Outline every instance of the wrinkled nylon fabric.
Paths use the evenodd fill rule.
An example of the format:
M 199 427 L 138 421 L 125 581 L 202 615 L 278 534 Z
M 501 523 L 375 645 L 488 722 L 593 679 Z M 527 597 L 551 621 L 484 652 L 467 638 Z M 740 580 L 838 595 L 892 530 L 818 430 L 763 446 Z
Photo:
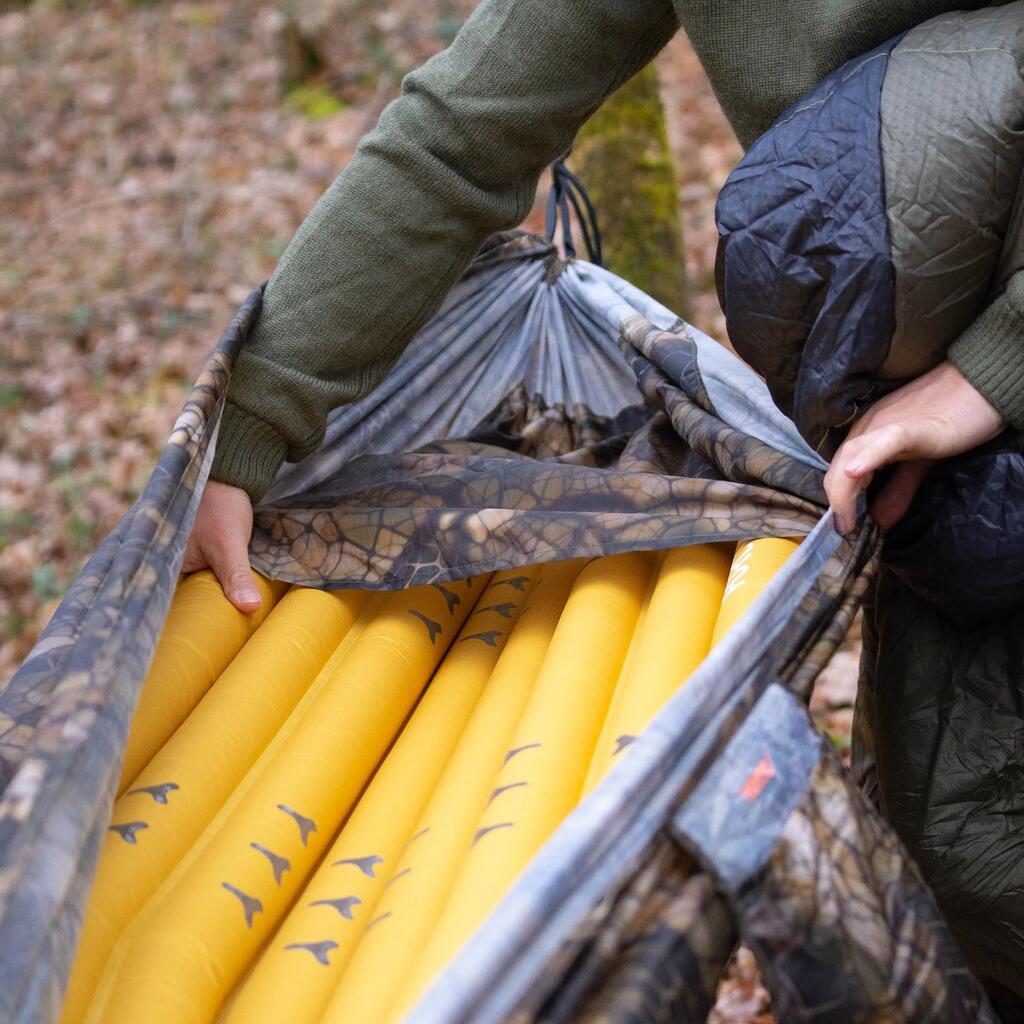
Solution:
M 791 415 L 810 445 L 829 454 L 837 427 L 846 424 L 872 398 L 872 375 L 885 358 L 893 328 L 894 277 L 885 204 L 878 115 L 888 59 L 898 40 L 894 40 L 839 69 L 780 117 L 772 129 L 755 142 L 719 194 L 716 211 L 720 237 L 716 276 L 731 341 L 739 353 L 765 376 L 775 401 Z
M 865 612 L 865 646 L 858 714 L 859 747 L 867 746 L 877 765 L 877 798 L 882 810 L 918 861 L 947 918 L 976 970 L 1024 996 L 1024 835 L 1019 824 L 1024 818 L 1024 687 L 1020 684 L 1024 657 L 1024 612 L 1004 613 L 972 626 L 953 622 L 886 570 Z
M 961 333 L 982 310 L 988 294 L 1022 266 L 1023 237 L 1012 230 L 1024 163 L 1024 109 L 1021 66 L 1024 55 L 1024 23 L 1019 4 L 1006 9 L 991 9 L 937 18 L 909 31 L 890 56 L 881 93 L 880 124 L 886 205 L 895 278 L 895 323 L 890 346 L 879 375 L 897 380 L 919 375 L 941 360 L 950 341 Z

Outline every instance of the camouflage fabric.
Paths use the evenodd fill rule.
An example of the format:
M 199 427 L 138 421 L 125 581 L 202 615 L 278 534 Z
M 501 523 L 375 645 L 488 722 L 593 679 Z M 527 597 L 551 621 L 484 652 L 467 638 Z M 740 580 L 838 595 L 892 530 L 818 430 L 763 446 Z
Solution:
M 533 1021 L 554 1024 L 581 1020 L 590 1024 L 636 1024 L 669 1020 L 679 1024 L 699 1024 L 706 1019 L 715 999 L 718 983 L 736 941 L 733 919 L 726 903 L 706 874 L 700 872 L 674 839 L 660 834 L 650 848 L 644 851 L 624 889 L 601 900 L 537 980 L 530 995 L 508 1019 L 508 1024 Z
M 191 391 L 144 492 L 80 573 L 26 661 L 0 694 L 0 1020 L 29 1024 L 56 1019 L 73 955 L 82 909 L 109 817 L 131 715 L 173 593 L 184 548 L 207 473 L 227 379 L 236 354 L 259 309 L 261 294 L 255 291 L 237 313 Z
M 844 773 L 830 743 L 821 740 L 822 756 L 813 772 L 807 792 L 786 823 L 780 840 L 756 881 L 739 895 L 741 935 L 763 966 L 778 1020 L 797 1022 L 829 1020 L 859 1022 L 879 1021 L 948 1022 L 991 1020 L 981 988 L 970 973 L 918 871 L 894 835 Z
M 893 949 L 913 948 L 935 1015 L 886 1018 L 944 1020 L 982 1001 L 919 878 L 885 824 L 822 767 L 822 750 L 800 702 L 844 632 L 874 566 L 878 542 L 870 527 L 843 541 L 824 514 L 823 463 L 771 402 L 763 383 L 742 363 L 649 298 L 599 267 L 560 259 L 545 239 L 513 233 L 494 240 L 374 395 L 334 414 L 322 449 L 298 466 L 286 467 L 257 513 L 251 555 L 256 567 L 279 578 L 320 587 L 397 588 L 552 560 L 761 536 L 807 537 L 750 611 L 540 853 L 506 899 L 409 1019 L 417 1022 L 570 1020 L 629 1022 L 700 1019 L 736 932 L 751 936 L 780 1006 L 811 1006 L 819 969 L 865 987 L 858 1006 L 878 1006 L 894 984 Z M 257 291 L 234 318 L 191 395 L 145 492 L 84 569 L 29 658 L 0 695 L 0 1019 L 25 1024 L 55 1020 L 133 708 L 168 605 L 208 467 L 230 368 L 260 308 Z M 823 957 L 807 962 L 757 930 L 776 910 L 793 934 L 813 935 Z M 838 902 L 848 881 L 859 886 L 866 942 L 849 942 L 850 919 L 819 918 L 819 908 Z M 847 858 L 829 873 L 819 870 L 839 842 Z M 841 831 L 834 808 L 852 808 L 853 824 Z M 825 800 L 818 778 L 836 785 L 840 796 Z M 770 751 L 771 774 L 757 759 L 760 744 Z M 795 844 L 809 828 L 818 845 Z M 900 1006 L 923 1005 L 914 992 Z

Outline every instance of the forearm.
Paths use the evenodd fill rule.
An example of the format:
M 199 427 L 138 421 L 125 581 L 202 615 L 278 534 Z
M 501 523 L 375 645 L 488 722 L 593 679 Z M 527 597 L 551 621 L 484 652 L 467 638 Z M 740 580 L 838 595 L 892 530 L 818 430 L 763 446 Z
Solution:
M 668 0 L 488 0 L 477 9 L 451 47 L 405 79 L 402 97 L 386 109 L 380 122 L 298 231 L 267 288 L 263 312 L 236 365 L 212 475 L 260 496 L 285 458 L 293 462 L 311 452 L 320 441 L 329 410 L 369 393 L 440 303 L 488 234 L 520 223 L 529 211 L 541 171 L 570 144 L 579 126 L 607 94 L 652 58 L 676 28 Z

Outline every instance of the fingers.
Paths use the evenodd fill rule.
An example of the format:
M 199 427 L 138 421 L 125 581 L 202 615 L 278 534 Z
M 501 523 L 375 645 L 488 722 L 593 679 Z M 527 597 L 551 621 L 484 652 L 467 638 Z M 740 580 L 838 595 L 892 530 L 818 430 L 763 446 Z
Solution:
M 211 480 L 203 494 L 192 533 L 187 544 L 182 568 L 185 573 L 208 567 L 212 570 L 229 601 L 242 612 L 251 613 L 261 608 L 261 597 L 248 561 L 248 545 L 252 529 L 252 506 L 247 494 L 240 489 Z
M 248 613 L 258 610 L 261 604 L 261 598 L 248 562 L 247 538 L 243 539 L 238 533 L 222 536 L 221 544 L 209 551 L 208 556 L 209 565 L 221 585 L 228 600 L 242 612 Z
M 839 448 L 826 475 L 825 488 L 833 513 L 837 532 L 844 535 L 852 530 L 856 523 L 857 498 L 868 487 L 878 469 L 907 456 L 912 440 L 905 425 L 897 423 L 876 428 L 850 439 Z
M 193 534 L 187 543 L 181 567 L 181 573 L 187 575 L 198 571 L 207 567 L 207 562 L 201 551 L 195 538 L 195 534 Z
M 872 514 L 883 528 L 893 525 L 905 514 L 927 470 L 928 463 L 965 453 L 998 435 L 1006 425 L 997 409 L 971 384 L 953 364 L 946 361 L 877 401 L 854 423 L 845 443 L 840 447 L 825 477 L 825 489 L 834 513 L 837 531 L 847 533 L 855 526 L 858 495 L 870 484 L 875 471 L 894 463 L 903 464 L 886 483 L 872 505 Z
M 856 523 L 857 496 L 870 483 L 871 475 L 857 478 L 848 476 L 844 473 L 837 473 L 830 478 L 826 475 L 825 488 L 832 510 L 836 531 L 842 535 L 849 533 L 854 527 Z
M 872 504 L 871 511 L 876 523 L 884 530 L 888 530 L 904 517 L 932 463 L 925 460 L 914 460 L 898 464 L 892 476 L 879 491 Z

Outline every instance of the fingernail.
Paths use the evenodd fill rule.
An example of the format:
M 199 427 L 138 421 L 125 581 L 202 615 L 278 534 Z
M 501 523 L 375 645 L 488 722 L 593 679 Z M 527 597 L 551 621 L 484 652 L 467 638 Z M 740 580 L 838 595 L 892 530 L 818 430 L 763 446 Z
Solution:
M 835 513 L 834 518 L 834 524 L 837 534 L 844 535 L 849 531 L 849 526 L 846 521 L 845 518 Z
M 259 604 L 261 599 L 259 592 L 253 587 L 239 589 L 233 593 L 233 599 L 242 604 Z

